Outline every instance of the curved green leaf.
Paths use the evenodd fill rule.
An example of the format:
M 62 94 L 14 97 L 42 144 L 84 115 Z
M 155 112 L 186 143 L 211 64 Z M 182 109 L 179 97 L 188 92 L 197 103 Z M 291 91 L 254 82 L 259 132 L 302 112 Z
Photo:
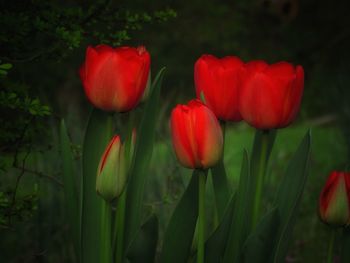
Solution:
M 307 171 L 310 153 L 311 138 L 310 131 L 308 131 L 289 164 L 278 190 L 275 203 L 277 207 L 280 218 L 280 226 L 273 256 L 272 262 L 283 262 L 288 251 L 288 247 L 293 228 L 295 223 L 298 210 L 308 173 Z
M 155 134 L 155 130 L 157 122 L 161 85 L 165 69 L 166 68 L 162 68 L 157 75 L 152 85 L 151 95 L 146 103 L 143 116 L 137 133 L 136 144 L 130 171 L 130 175 L 126 195 L 127 193 L 126 201 L 127 207 L 126 212 L 125 247 L 128 247 L 136 235 L 141 224 L 142 216 L 142 203 L 144 195 L 144 187 L 146 182 L 148 167 L 152 156 Z
M 239 262 L 250 263 L 265 263 L 266 259 L 270 258 L 271 254 L 273 250 L 274 239 L 276 238 L 279 221 L 278 212 L 276 208 L 267 213 L 258 224 L 251 235 L 247 239 L 244 245 L 242 254 L 241 258 Z
M 211 169 L 212 180 L 214 189 L 216 206 L 217 208 L 219 221 L 221 220 L 223 216 L 229 201 L 230 197 L 229 183 L 228 182 L 225 168 L 223 158 Z
M 155 261 L 155 255 L 157 246 L 158 234 L 158 219 L 156 215 L 152 215 L 141 227 L 139 232 L 134 240 L 131 244 L 127 253 L 127 257 L 130 263 L 137 263 L 141 262 L 146 263 L 151 263 Z
M 221 222 L 213 233 L 206 242 L 205 247 L 205 263 L 217 263 L 222 262 L 222 260 L 224 253 L 231 223 L 234 211 L 236 195 L 232 195 L 232 196 L 224 214 Z
M 165 233 L 163 246 L 160 261 L 166 263 L 172 263 L 187 262 L 190 252 L 198 215 L 198 194 L 199 176 L 202 176 L 198 170 L 194 170 L 190 183 L 182 196 L 173 213 Z
M 237 262 L 238 259 L 241 252 L 241 249 L 248 233 L 248 227 L 247 223 L 248 217 L 248 212 L 249 212 L 246 208 L 246 202 L 249 198 L 251 194 L 250 189 L 250 176 L 249 163 L 248 156 L 246 151 L 244 151 L 239 186 L 237 193 L 237 200 L 235 203 L 234 213 L 231 224 L 229 234 L 228 240 L 226 246 L 223 262 Z

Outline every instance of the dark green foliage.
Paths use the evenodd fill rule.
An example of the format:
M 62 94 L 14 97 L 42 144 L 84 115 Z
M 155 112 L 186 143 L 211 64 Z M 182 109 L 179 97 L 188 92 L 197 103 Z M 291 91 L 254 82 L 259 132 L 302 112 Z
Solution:
M 154 263 L 155 259 L 158 237 L 158 219 L 155 214 L 153 215 L 142 225 L 140 230 L 127 252 L 127 257 L 130 263 L 136 263 L 140 262 L 149 263 Z
M 187 261 L 190 255 L 191 246 L 195 231 L 198 214 L 198 190 L 199 176 L 203 176 L 202 172 L 198 170 L 194 170 L 192 175 L 191 180 L 173 212 L 165 233 L 162 250 L 160 258 L 160 262 L 174 263 Z

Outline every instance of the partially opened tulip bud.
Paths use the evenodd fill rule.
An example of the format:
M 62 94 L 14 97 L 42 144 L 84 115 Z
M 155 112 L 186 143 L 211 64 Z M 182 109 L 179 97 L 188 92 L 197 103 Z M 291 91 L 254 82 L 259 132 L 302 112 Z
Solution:
M 102 155 L 98 168 L 97 174 L 96 185 L 96 190 L 100 196 L 104 198 L 107 201 L 111 201 L 120 196 L 126 184 L 128 172 L 128 166 L 125 159 L 125 145 L 121 143 L 120 136 L 114 136 Z
M 303 68 L 299 65 L 295 67 L 291 64 L 286 62 L 280 62 L 275 64 L 269 65 L 263 61 L 252 61 L 246 64 L 239 99 L 239 110 L 244 120 L 252 126 L 258 129 L 269 129 L 282 128 L 288 126 L 295 118 L 300 106 L 304 85 L 304 73 Z
M 242 69 L 244 65 L 242 61 L 238 58 L 233 56 L 228 56 L 220 59 L 210 55 L 203 55 L 196 61 L 194 69 L 194 76 L 197 98 L 200 99 L 202 95 L 204 96 L 206 105 L 210 108 L 219 119 L 226 121 L 240 121 L 242 118 L 238 109 L 239 90 L 241 85 L 241 79 Z
M 171 124 L 172 141 L 177 158 L 182 165 L 189 168 L 194 168 L 205 169 L 215 165 L 221 157 L 223 149 L 223 137 L 220 125 L 215 115 L 208 107 L 198 100 L 192 100 L 186 105 L 178 105 L 172 110 L 170 126 Z
M 86 95 L 90 102 L 97 108 L 108 111 L 125 112 L 134 109 L 141 99 L 144 93 L 149 75 L 150 67 L 150 56 L 146 49 L 142 46 L 137 48 L 127 47 L 112 48 L 106 45 L 99 45 L 95 47 L 88 47 L 86 53 L 86 59 L 80 69 L 80 77 L 82 81 Z
M 321 193 L 319 201 L 319 214 L 322 221 L 330 225 L 335 226 L 344 226 L 350 224 L 350 173 L 341 172 L 333 171 L 330 175 Z

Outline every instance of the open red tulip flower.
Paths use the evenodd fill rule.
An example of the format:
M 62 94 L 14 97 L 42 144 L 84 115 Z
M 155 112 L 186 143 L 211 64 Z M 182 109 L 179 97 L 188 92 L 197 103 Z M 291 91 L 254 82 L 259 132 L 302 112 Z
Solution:
M 330 225 L 337 226 L 342 226 L 349 225 L 350 221 L 350 173 L 341 172 L 334 171 L 330 175 L 321 193 L 319 201 L 319 214 L 322 221 Z
M 177 158 L 182 165 L 189 168 L 193 168 L 206 169 L 216 164 L 221 157 L 223 149 L 223 134 L 219 123 L 213 112 L 205 105 L 201 101 L 197 100 L 192 100 L 186 105 L 178 105 L 172 110 L 170 125 L 171 125 L 172 141 Z
M 300 106 L 304 85 L 304 73 L 303 68 L 299 65 L 295 67 L 291 64 L 286 62 L 280 62 L 275 64 L 269 65 L 263 61 L 252 61 L 246 64 L 244 78 L 240 91 L 239 106 L 239 110 L 244 120 L 257 129 L 264 129 L 282 128 L 288 126 L 295 118 Z
M 194 78 L 197 98 L 200 99 L 202 94 L 204 95 L 206 105 L 210 108 L 219 119 L 226 121 L 239 121 L 242 119 L 238 109 L 238 94 L 241 83 L 241 77 L 242 69 L 244 64 L 239 58 L 232 56 L 228 56 L 220 59 L 210 55 L 203 55 L 196 61 L 194 69 Z
M 86 53 L 86 59 L 80 69 L 80 77 L 82 81 L 86 95 L 90 102 L 97 108 L 107 111 L 125 112 L 135 108 L 142 97 L 146 86 L 150 70 L 150 56 L 144 47 L 133 48 L 131 47 L 125 47 L 113 48 L 106 45 L 99 45 L 95 47 L 88 46 Z

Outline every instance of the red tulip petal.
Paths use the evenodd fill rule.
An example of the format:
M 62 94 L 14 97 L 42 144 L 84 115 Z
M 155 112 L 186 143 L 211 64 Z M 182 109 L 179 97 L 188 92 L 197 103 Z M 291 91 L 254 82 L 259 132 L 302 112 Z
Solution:
M 200 161 L 201 168 L 207 168 L 214 165 L 220 158 L 222 154 L 223 142 L 223 137 L 222 133 L 221 128 L 216 117 L 211 110 L 202 104 L 203 105 L 197 105 L 193 110 L 193 116 L 195 116 L 194 125 L 195 130 L 194 135 L 195 140 L 196 138 L 197 151 L 197 155 Z
M 200 98 L 202 91 L 208 106 L 219 119 L 237 121 L 242 119 L 238 111 L 238 86 L 240 85 L 239 70 L 243 66 L 243 62 L 235 57 L 226 57 L 219 59 L 211 55 L 204 55 L 196 61 L 194 73 L 197 98 Z
M 112 147 L 120 147 L 121 141 L 119 136 L 117 135 L 115 135 L 110 142 L 106 148 L 101 158 L 99 166 L 98 171 L 101 172 L 103 168 L 109 153 Z
M 191 143 L 189 139 L 189 134 L 188 130 L 189 122 L 188 124 L 189 116 L 189 108 L 184 105 L 177 105 L 173 110 L 171 116 L 171 122 L 172 140 L 176 155 L 182 165 L 186 166 L 184 167 L 194 168 L 196 164 L 192 149 Z

